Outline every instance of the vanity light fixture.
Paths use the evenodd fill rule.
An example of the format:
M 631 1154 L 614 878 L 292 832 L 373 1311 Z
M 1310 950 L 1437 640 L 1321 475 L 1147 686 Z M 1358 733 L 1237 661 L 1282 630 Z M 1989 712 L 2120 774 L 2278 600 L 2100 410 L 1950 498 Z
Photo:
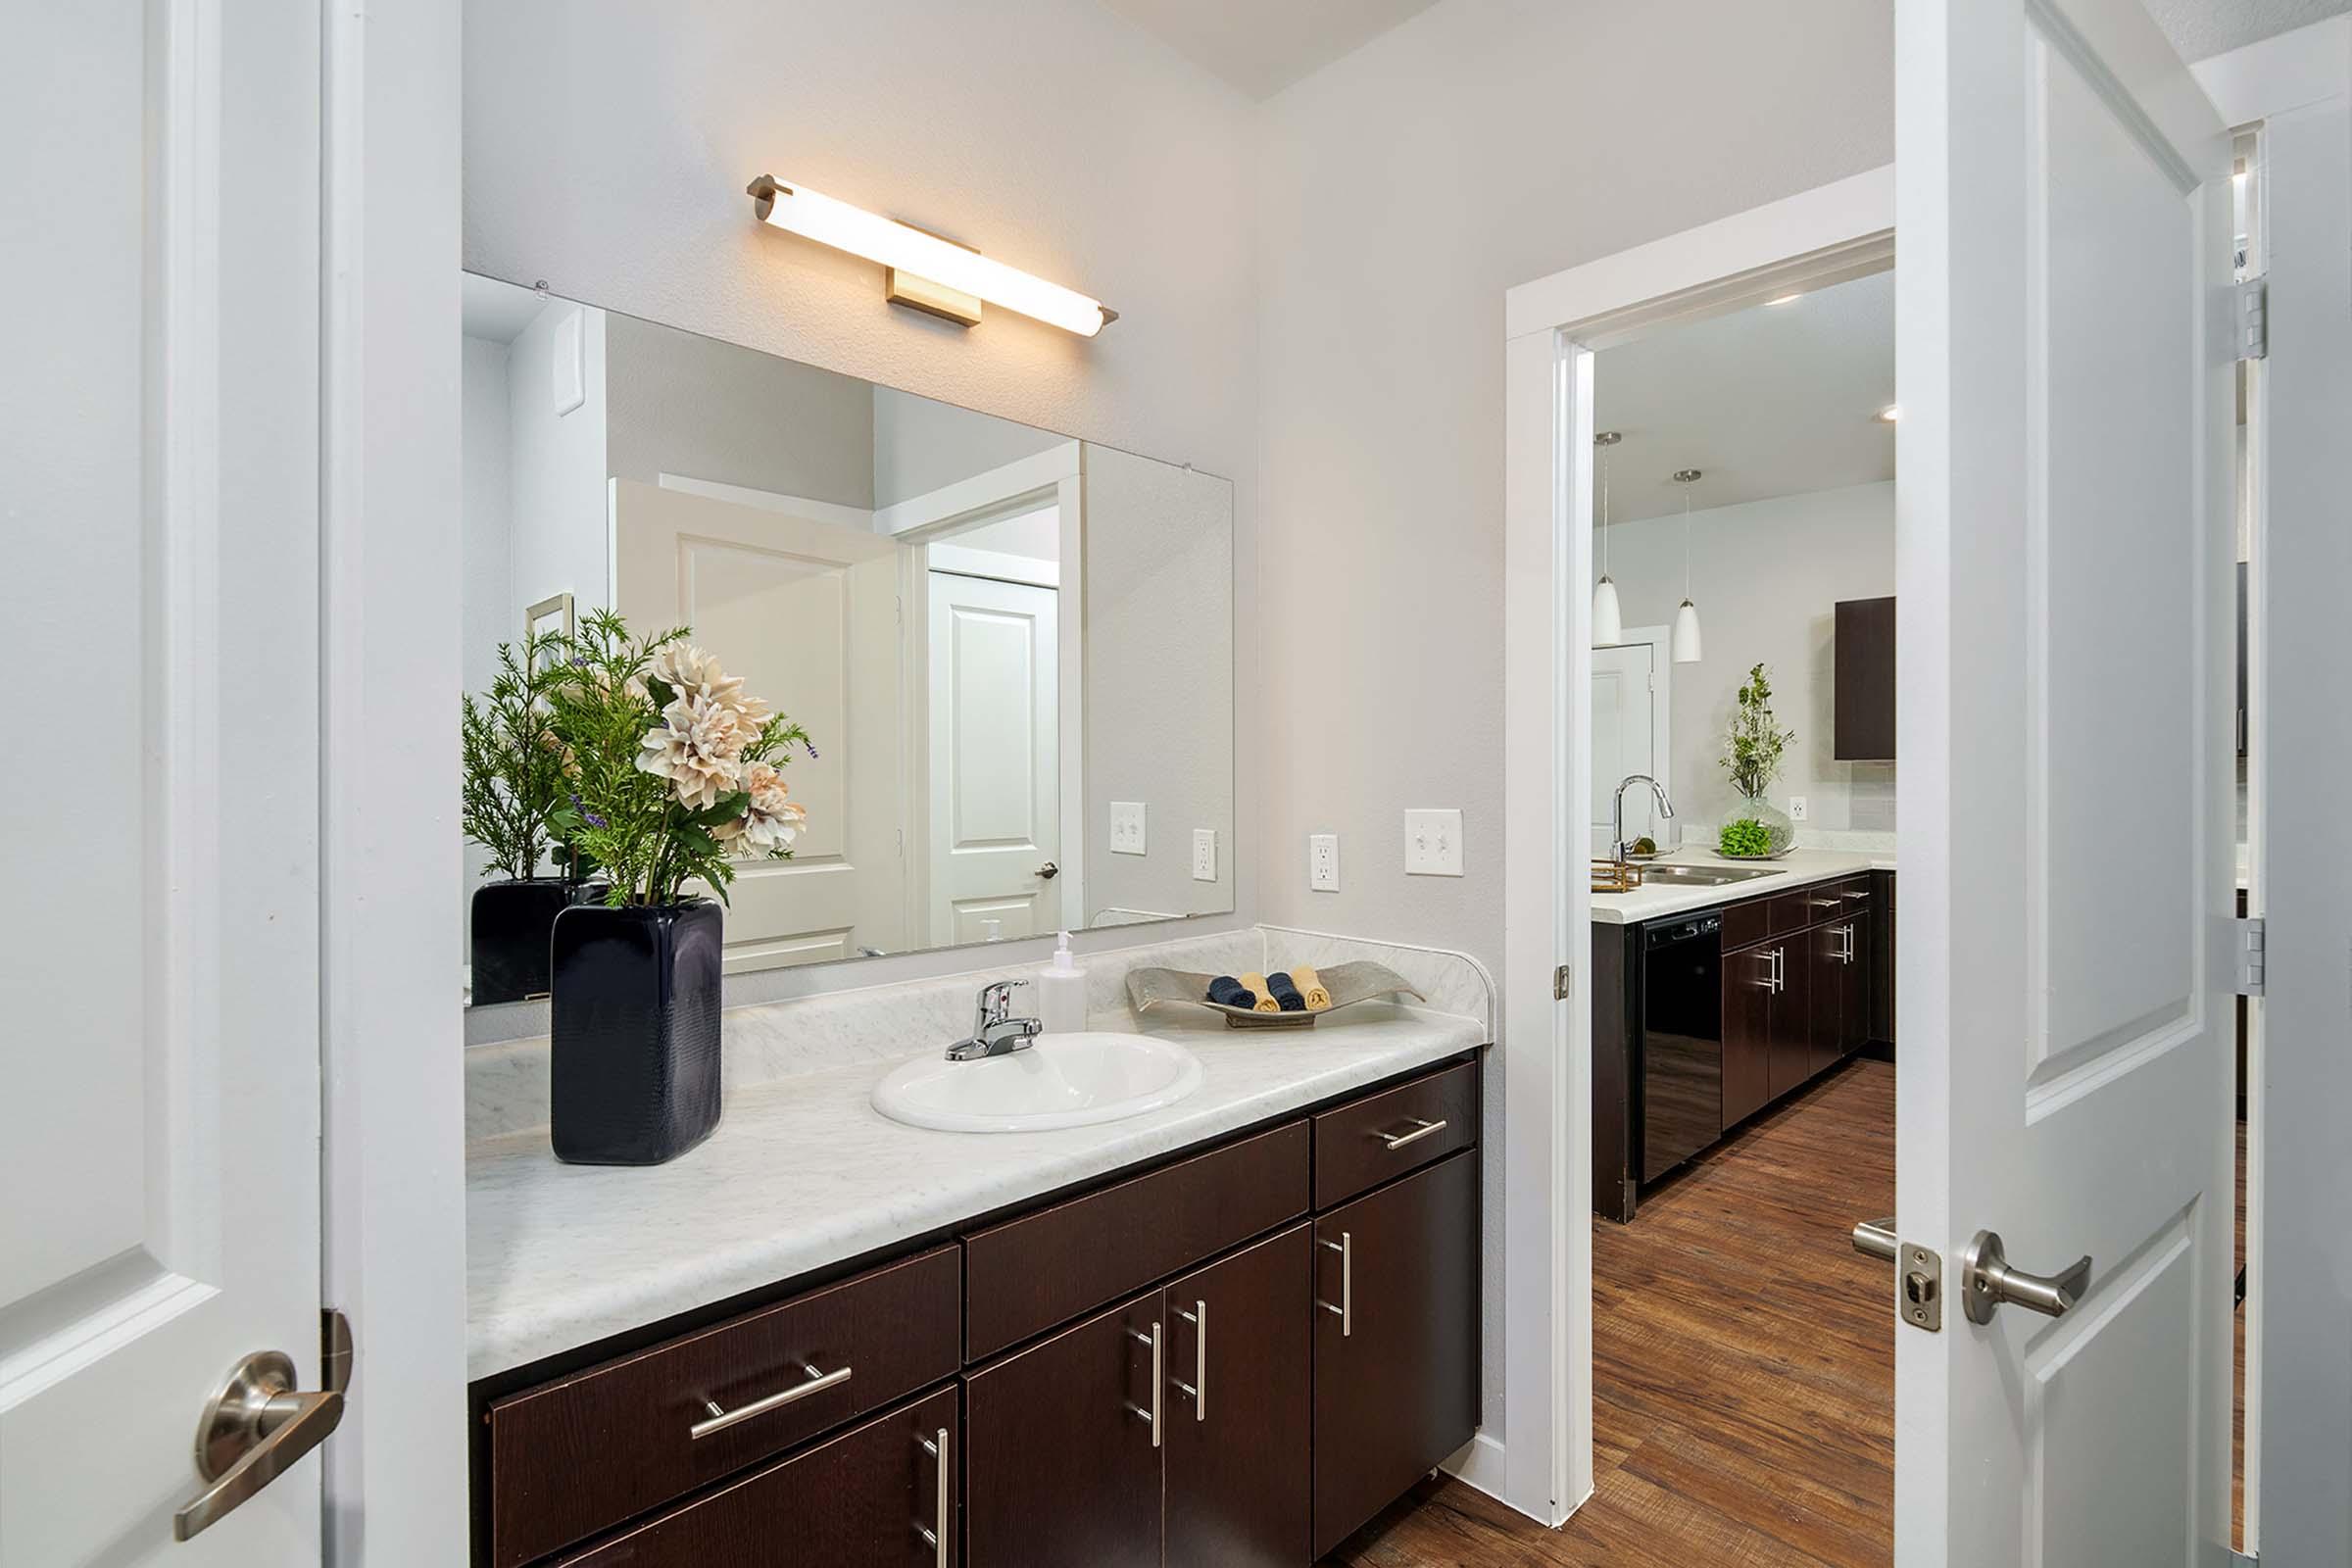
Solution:
M 1095 299 L 990 259 L 970 248 L 764 173 L 747 187 L 761 221 L 881 265 L 890 270 L 889 299 L 966 325 L 977 324 L 983 301 L 1091 338 L 1118 315 Z
M 1623 439 L 1620 431 L 1597 432 L 1593 441 L 1601 453 L 1603 509 L 1600 528 L 1603 571 L 1594 588 L 1592 612 L 1592 641 L 1594 646 L 1614 645 L 1622 641 L 1623 627 L 1618 592 L 1607 570 L 1609 504 L 1609 450 Z
M 1673 479 L 1685 489 L 1686 594 L 1677 612 L 1671 635 L 1671 659 L 1675 663 L 1694 663 L 1700 662 L 1702 655 L 1702 641 L 1698 613 L 1690 594 L 1691 564 L 1690 503 L 1691 488 L 1702 475 L 1702 470 L 1691 468 L 1675 471 Z

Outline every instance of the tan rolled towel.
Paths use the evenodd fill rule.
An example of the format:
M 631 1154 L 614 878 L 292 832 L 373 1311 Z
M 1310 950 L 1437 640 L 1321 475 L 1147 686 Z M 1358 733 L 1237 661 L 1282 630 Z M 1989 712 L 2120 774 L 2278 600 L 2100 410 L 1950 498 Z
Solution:
M 1259 1012 L 1276 1012 L 1280 1010 L 1279 1004 L 1273 997 L 1268 986 L 1266 976 L 1261 972 L 1251 972 L 1239 976 L 1241 984 L 1251 993 L 1253 1000 L 1253 1010 Z
M 1289 971 L 1309 1011 L 1327 1010 L 1332 1004 L 1332 999 L 1328 990 L 1322 983 L 1316 971 L 1311 966 L 1296 965 Z

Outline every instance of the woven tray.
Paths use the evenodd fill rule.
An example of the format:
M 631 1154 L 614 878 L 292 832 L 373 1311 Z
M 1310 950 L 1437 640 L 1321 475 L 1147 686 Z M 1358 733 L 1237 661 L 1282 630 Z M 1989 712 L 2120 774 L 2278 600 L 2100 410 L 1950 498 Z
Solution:
M 1222 1015 L 1231 1029 L 1311 1027 L 1317 1018 L 1354 1004 L 1399 994 L 1424 1002 L 1422 995 L 1387 966 L 1365 960 L 1354 960 L 1318 969 L 1318 977 L 1332 997 L 1332 1006 L 1321 1011 L 1264 1012 L 1209 1003 L 1204 997 L 1213 975 L 1162 968 L 1139 968 L 1129 972 L 1125 981 L 1132 1008 L 1139 1015 L 1155 1005 L 1188 1006 Z

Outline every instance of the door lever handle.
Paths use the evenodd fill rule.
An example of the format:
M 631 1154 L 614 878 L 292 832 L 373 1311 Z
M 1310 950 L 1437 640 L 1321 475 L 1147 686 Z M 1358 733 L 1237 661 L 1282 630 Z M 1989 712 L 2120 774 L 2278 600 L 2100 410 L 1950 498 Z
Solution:
M 339 1425 L 346 1398 L 340 1387 L 312 1393 L 294 1390 L 294 1365 L 282 1351 L 264 1351 L 248 1356 L 232 1369 L 206 1406 L 196 1441 L 196 1468 L 209 1487 L 173 1514 L 173 1540 L 187 1542 L 245 1502 L 318 1445 Z
M 1961 1257 L 1960 1286 L 1964 1309 L 1971 1322 L 1989 1325 L 1999 1305 L 2014 1304 L 2054 1318 L 2063 1316 L 2077 1304 L 2088 1289 L 2094 1260 L 2086 1254 L 2056 1276 L 2041 1276 L 2009 1266 L 1999 1234 L 1981 1230 Z

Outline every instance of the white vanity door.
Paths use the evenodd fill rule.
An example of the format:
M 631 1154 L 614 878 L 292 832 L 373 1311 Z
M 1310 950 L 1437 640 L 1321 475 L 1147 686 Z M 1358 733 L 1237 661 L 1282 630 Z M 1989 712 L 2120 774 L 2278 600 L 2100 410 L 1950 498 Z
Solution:
M 304 1389 L 320 1379 L 318 282 L 320 12 L 297 0 L 175 0 L 16 7 L 0 80 L 0 278 L 12 305 L 0 326 L 0 644 L 9 673 L 13 763 L 0 774 L 0 995 L 8 1007 L 0 1115 L 0 1563 L 12 1568 L 318 1563 L 321 1461 L 313 1453 L 188 1544 L 173 1544 L 173 1514 L 202 1489 L 191 1459 L 201 1409 L 233 1363 L 258 1350 L 286 1351 Z

